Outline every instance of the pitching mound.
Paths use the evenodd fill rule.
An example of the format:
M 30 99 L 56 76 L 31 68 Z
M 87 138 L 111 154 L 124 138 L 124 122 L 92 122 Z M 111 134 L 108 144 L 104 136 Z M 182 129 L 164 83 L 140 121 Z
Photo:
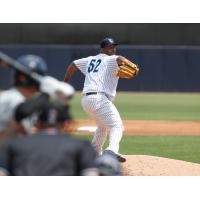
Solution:
M 128 176 L 200 176 L 200 164 L 192 163 L 184 161 L 177 160 L 159 157 L 142 155 L 126 155 L 127 161 L 121 165 L 123 175 Z

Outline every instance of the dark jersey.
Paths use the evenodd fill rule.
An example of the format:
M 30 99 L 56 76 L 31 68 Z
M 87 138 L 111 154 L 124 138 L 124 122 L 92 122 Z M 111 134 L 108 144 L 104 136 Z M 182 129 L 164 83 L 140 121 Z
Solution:
M 9 140 L 1 146 L 0 151 L 0 168 L 7 170 L 8 175 L 31 176 L 46 176 L 56 175 L 54 176 L 64 175 L 68 176 L 73 175 L 80 175 L 88 170 L 94 171 L 94 163 L 96 156 L 95 151 L 89 142 L 75 139 L 69 135 L 64 135 L 58 134 L 54 135 L 42 134 L 37 134 L 35 135 L 27 136 L 15 138 Z

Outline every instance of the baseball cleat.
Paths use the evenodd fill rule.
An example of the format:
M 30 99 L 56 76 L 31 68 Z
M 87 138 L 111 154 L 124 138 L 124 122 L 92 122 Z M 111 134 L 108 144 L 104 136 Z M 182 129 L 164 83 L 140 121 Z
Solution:
M 118 161 L 124 163 L 122 162 L 126 162 L 126 158 L 122 155 L 118 153 L 116 153 L 110 150 L 106 150 L 102 153 L 104 154 L 108 154 L 112 155 L 116 157 Z

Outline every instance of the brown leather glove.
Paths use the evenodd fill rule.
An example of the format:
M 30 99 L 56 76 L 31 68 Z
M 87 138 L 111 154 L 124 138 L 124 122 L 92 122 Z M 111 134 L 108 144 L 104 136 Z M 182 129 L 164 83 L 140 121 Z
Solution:
M 134 77 L 139 73 L 139 69 L 138 65 L 135 64 L 128 60 L 129 59 L 124 58 L 123 61 L 119 67 L 120 68 L 117 73 L 116 76 L 118 76 L 120 78 L 127 78 L 129 79 Z

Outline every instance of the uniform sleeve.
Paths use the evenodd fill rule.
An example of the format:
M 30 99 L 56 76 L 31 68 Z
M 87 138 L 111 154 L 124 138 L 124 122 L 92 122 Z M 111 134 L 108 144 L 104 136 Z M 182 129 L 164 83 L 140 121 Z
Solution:
M 7 142 L 3 143 L 0 147 L 0 171 L 5 174 L 8 175 L 10 174 L 10 157 L 9 146 L 9 142 Z
M 81 72 L 85 75 L 86 73 L 88 63 L 89 57 L 80 59 L 74 61 L 74 63 Z
M 109 67 L 113 67 L 114 69 L 119 68 L 117 63 L 117 59 L 119 57 L 116 55 L 112 55 L 114 56 L 108 56 L 107 59 L 107 63 Z
M 79 159 L 79 163 L 80 175 L 83 175 L 87 173 L 88 172 L 95 172 L 98 170 L 95 168 L 95 164 L 96 156 L 97 156 L 95 151 L 91 144 L 87 141 L 84 141 L 81 149 L 80 150 Z
M 13 117 L 15 110 L 16 106 L 18 105 L 24 101 L 24 97 L 18 92 L 13 89 L 13 90 L 2 92 L 4 93 L 0 95 L 0 132 L 4 130 L 10 121 L 11 119 L 12 121 Z

